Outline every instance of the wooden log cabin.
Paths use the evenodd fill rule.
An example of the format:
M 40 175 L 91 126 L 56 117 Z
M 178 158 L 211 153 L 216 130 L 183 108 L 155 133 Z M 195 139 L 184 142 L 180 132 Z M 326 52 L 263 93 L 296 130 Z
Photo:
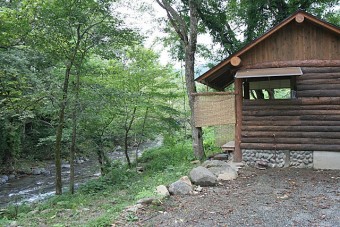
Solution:
M 340 168 L 340 28 L 317 18 L 303 11 L 298 11 L 264 34 L 212 68 L 195 80 L 220 91 L 234 83 L 235 89 L 235 104 L 236 114 L 234 159 L 240 162 L 247 152 L 267 151 L 267 157 L 272 157 L 271 152 L 284 151 L 285 160 L 293 155 L 299 157 L 309 151 L 314 159 L 314 165 L 326 165 L 330 168 Z M 296 166 L 303 166 L 303 160 L 297 160 Z M 253 154 L 249 156 L 260 157 L 262 156 Z M 320 161 L 316 160 L 321 156 Z

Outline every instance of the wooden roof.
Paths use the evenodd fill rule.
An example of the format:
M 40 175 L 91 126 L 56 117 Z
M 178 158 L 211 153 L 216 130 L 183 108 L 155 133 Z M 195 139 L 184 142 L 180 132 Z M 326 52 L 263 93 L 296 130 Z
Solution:
M 233 82 L 236 71 L 242 68 L 261 68 L 254 63 L 267 63 L 267 65 L 273 65 L 272 63 L 276 61 L 275 67 L 290 66 L 311 66 L 307 64 L 315 64 L 315 60 L 322 59 L 326 66 L 340 66 L 340 28 L 317 18 L 303 11 L 297 11 L 267 32 L 242 48 L 197 78 L 196 81 L 207 85 L 218 90 L 222 90 Z M 301 49 L 301 45 L 305 44 L 306 41 L 298 42 L 299 37 L 304 37 L 301 39 L 311 39 L 312 34 L 320 33 L 315 35 L 314 48 L 305 48 L 303 52 L 314 52 L 298 56 L 299 51 L 291 48 Z M 237 67 L 233 66 L 231 61 L 235 57 L 240 57 L 242 61 L 242 65 Z M 320 39 L 325 41 L 321 44 L 327 44 L 327 48 L 321 53 L 321 57 L 316 55 L 320 52 L 317 48 L 325 48 L 319 43 Z M 266 53 L 258 54 L 266 49 L 273 55 L 277 54 L 281 56 L 270 56 Z M 299 65 L 294 61 L 287 65 L 290 60 L 299 60 Z M 290 44 L 288 41 L 296 43 L 296 46 Z M 288 43 L 285 46 L 280 44 L 284 42 Z M 291 34 L 292 31 L 297 31 L 293 34 Z M 250 58 L 258 58 L 255 60 Z M 322 31 L 322 33 L 316 31 Z

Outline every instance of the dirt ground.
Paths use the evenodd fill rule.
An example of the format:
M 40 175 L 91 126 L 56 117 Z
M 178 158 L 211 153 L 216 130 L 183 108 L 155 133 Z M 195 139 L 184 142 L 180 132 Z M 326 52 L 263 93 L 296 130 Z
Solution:
M 202 192 L 196 195 L 182 196 L 173 196 L 158 207 L 152 206 L 139 209 L 136 214 L 138 221 L 127 223 L 125 225 L 134 226 L 251 226 L 333 226 L 340 226 L 340 171 L 324 171 L 318 170 L 289 168 L 260 170 L 248 167 L 239 170 L 239 177 L 235 180 L 230 182 L 226 182 L 216 187 L 205 187 Z

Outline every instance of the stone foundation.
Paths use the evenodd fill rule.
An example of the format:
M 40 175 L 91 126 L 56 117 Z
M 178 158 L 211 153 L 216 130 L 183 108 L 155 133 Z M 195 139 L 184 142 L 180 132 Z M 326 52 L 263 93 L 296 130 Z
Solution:
M 243 160 L 247 165 L 251 166 L 255 166 L 257 161 L 263 161 L 267 162 L 269 167 L 288 167 L 290 166 L 300 168 L 313 168 L 313 151 L 297 151 L 279 150 L 275 151 L 271 150 L 242 150 Z

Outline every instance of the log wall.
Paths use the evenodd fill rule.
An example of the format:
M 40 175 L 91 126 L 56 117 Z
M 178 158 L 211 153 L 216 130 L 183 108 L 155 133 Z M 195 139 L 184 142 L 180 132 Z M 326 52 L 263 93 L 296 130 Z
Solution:
M 242 112 L 243 113 L 241 145 L 242 149 L 288 150 L 313 151 L 340 151 L 340 67 L 335 67 L 313 68 L 302 68 L 304 74 L 296 78 L 297 88 L 297 99 L 285 100 L 244 100 Z

